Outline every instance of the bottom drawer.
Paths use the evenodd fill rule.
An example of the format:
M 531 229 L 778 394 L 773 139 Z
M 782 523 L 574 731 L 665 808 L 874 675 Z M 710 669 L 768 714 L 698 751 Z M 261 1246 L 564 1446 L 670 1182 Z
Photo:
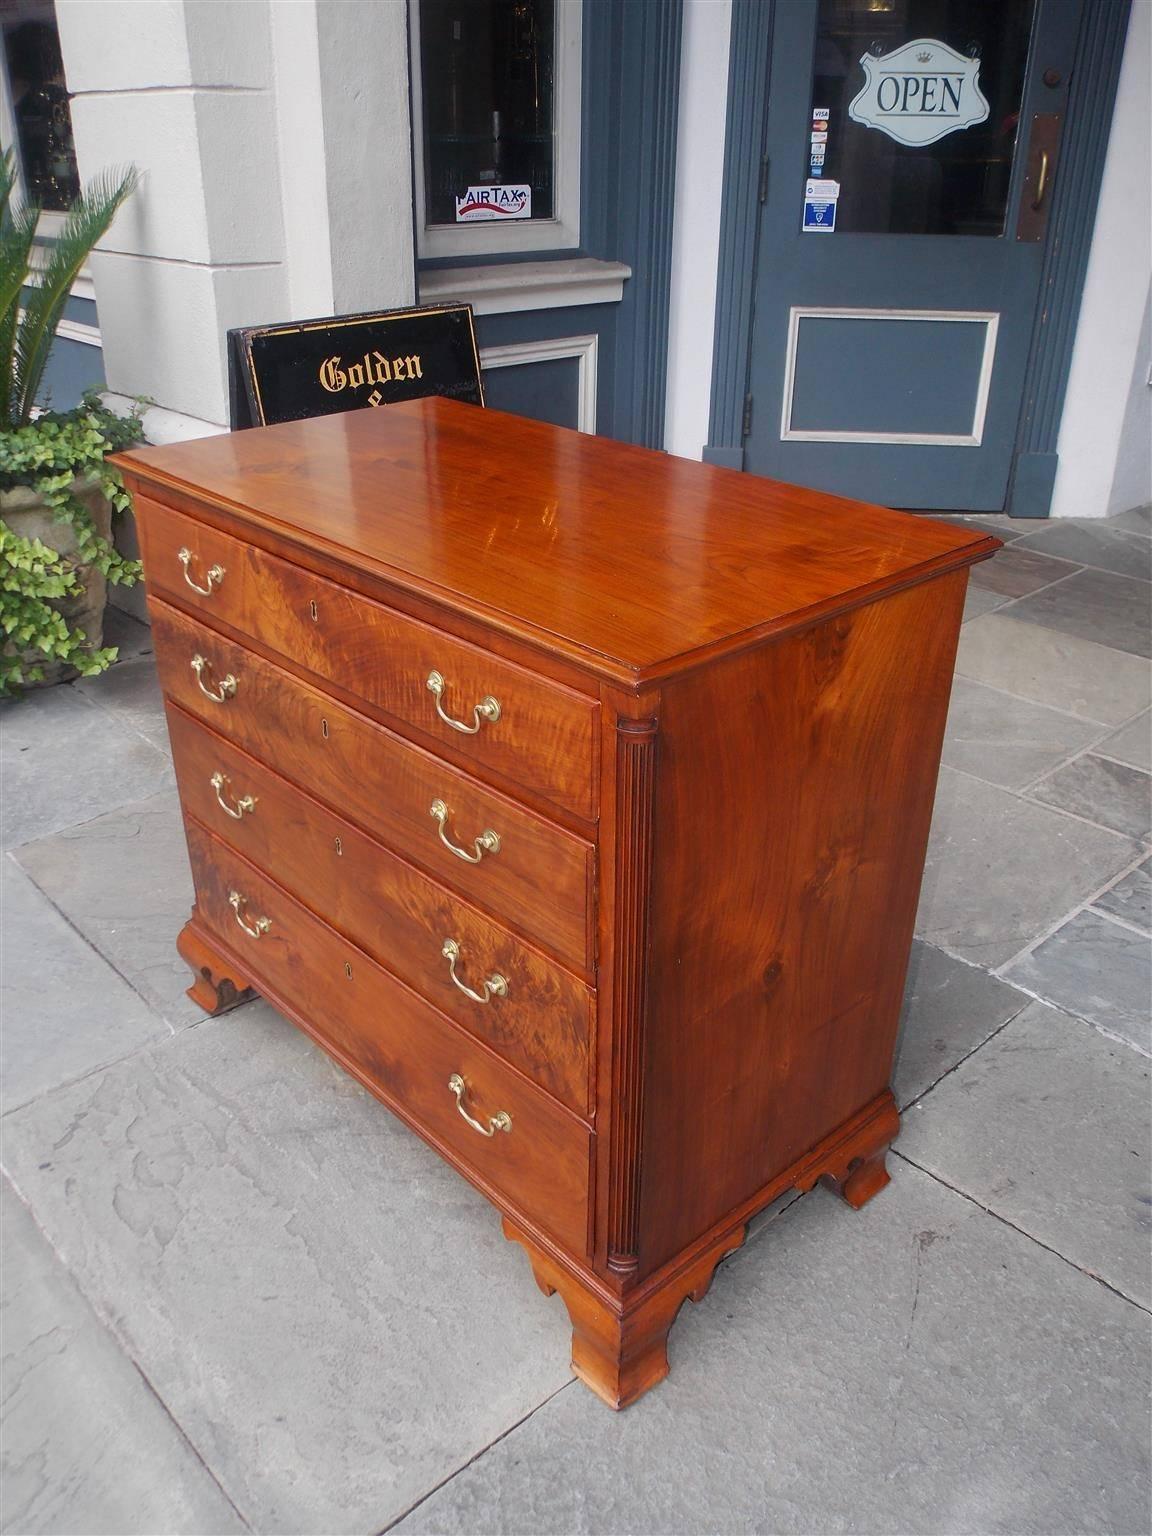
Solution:
M 304 1026 L 346 1064 L 356 1068 L 417 1129 L 487 1193 L 520 1211 L 576 1253 L 587 1254 L 591 1134 L 587 1128 L 320 920 L 306 911 L 276 884 L 190 818 L 185 822 L 197 896 L 197 916 L 242 963 L 255 986 L 298 1015 Z M 468 1124 L 462 1109 L 483 1129 Z

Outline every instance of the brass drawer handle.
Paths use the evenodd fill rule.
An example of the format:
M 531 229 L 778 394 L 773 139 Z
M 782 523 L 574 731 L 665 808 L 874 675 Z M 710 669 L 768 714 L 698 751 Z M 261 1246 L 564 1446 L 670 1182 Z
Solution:
M 434 696 L 436 712 L 441 720 L 456 731 L 467 734 L 477 734 L 485 720 L 495 722 L 499 720 L 501 713 L 501 707 L 497 699 L 487 695 L 473 710 L 473 723 L 469 725 L 448 715 L 442 708 L 441 699 L 446 686 L 444 677 L 437 671 L 432 671 L 427 678 L 426 687 Z
M 256 800 L 252 795 L 246 795 L 235 801 L 235 805 L 231 805 L 225 800 L 223 790 L 230 782 L 225 774 L 218 771 L 211 776 L 210 783 L 214 789 L 219 806 L 227 815 L 235 819 L 240 820 L 246 812 L 251 813 L 255 810 Z
M 486 854 L 497 854 L 501 846 L 501 839 L 495 831 L 488 829 L 474 840 L 472 852 L 453 843 L 446 834 L 445 828 L 449 813 L 446 804 L 443 800 L 437 799 L 430 806 L 430 815 L 438 822 L 438 834 L 441 841 L 448 850 L 458 857 L 469 863 L 478 864 Z
M 237 923 L 246 934 L 253 938 L 257 939 L 270 930 L 271 920 L 266 917 L 257 917 L 254 923 L 250 923 L 245 919 L 243 911 L 247 904 L 247 898 L 243 897 L 238 891 L 233 890 L 229 895 L 229 903 L 235 913 Z
M 508 985 L 505 977 L 495 972 L 481 983 L 481 992 L 474 991 L 457 976 L 455 967 L 460 955 L 460 946 L 453 938 L 446 938 L 442 946 L 441 955 L 448 961 L 450 977 L 453 983 L 465 996 L 478 1003 L 487 1004 L 493 995 L 503 997 L 507 995 Z
M 237 683 L 233 675 L 229 674 L 220 681 L 217 692 L 205 684 L 202 673 L 209 663 L 202 655 L 195 655 L 192 659 L 190 665 L 196 676 L 200 691 L 213 702 L 224 703 L 236 693 Z
M 211 596 L 215 587 L 221 584 L 225 575 L 225 569 L 219 564 L 212 565 L 206 573 L 206 585 L 200 587 L 190 574 L 189 567 L 194 557 L 188 548 L 183 548 L 178 551 L 178 558 L 183 568 L 184 579 L 188 587 L 200 595 Z
M 472 1117 L 465 1108 L 463 1101 L 467 1086 L 461 1074 L 453 1074 L 448 1081 L 448 1087 L 455 1096 L 457 1111 L 473 1129 L 483 1136 L 492 1137 L 499 1131 L 510 1132 L 512 1127 L 511 1117 L 505 1111 L 499 1111 L 490 1118 L 486 1126 Z

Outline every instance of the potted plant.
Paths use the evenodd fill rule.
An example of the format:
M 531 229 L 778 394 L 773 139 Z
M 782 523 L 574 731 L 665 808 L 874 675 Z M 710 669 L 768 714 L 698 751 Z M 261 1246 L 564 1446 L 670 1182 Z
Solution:
M 109 453 L 141 440 L 139 411 L 121 419 L 89 393 L 77 408 L 61 413 L 37 410 L 37 400 L 59 321 L 78 272 L 138 180 L 135 170 L 106 174 L 91 183 L 74 203 L 42 266 L 33 272 L 34 241 L 39 211 L 35 204 L 14 205 L 15 163 L 10 152 L 0 160 L 0 695 L 106 669 L 116 657 L 115 649 L 102 646 L 106 582 L 133 583 L 139 575 L 139 563 L 123 559 L 111 541 L 112 518 L 129 501 L 119 475 L 105 460 Z

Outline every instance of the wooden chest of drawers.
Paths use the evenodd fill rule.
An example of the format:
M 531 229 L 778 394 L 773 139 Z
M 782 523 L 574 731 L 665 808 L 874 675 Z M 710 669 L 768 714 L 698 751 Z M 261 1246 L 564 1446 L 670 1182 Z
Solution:
M 505 1233 L 525 1246 L 540 1286 L 561 1292 L 573 1324 L 573 1369 L 611 1405 L 625 1406 L 667 1374 L 666 1335 L 682 1301 L 702 1298 L 717 1262 L 740 1244 L 749 1218 L 785 1190 L 827 1180 L 855 1207 L 887 1183 L 884 1155 L 899 1126 L 888 1084 L 969 564 L 998 547 L 988 536 L 435 399 L 123 455 L 119 462 L 134 493 L 197 899 L 178 945 L 197 976 L 191 994 L 215 1012 L 254 987 L 314 1038 L 503 1211 Z

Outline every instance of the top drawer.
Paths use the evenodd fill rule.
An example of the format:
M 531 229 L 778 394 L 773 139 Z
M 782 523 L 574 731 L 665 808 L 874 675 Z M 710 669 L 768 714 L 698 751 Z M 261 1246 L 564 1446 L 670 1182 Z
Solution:
M 375 705 L 397 721 L 589 820 L 595 817 L 594 736 L 598 705 L 593 699 L 538 678 L 523 669 L 208 526 L 140 496 L 136 504 L 149 589 L 169 593 L 210 620 L 214 618 L 255 639 L 304 668 Z

